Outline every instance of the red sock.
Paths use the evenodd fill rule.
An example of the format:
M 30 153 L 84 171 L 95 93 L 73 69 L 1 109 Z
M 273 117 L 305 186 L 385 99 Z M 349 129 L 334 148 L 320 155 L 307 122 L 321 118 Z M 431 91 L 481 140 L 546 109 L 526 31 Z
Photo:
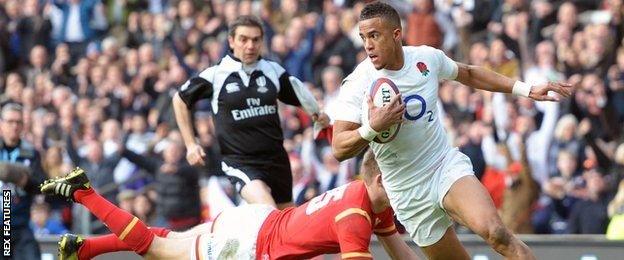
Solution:
M 123 242 L 114 234 L 105 235 L 87 238 L 85 239 L 83 244 L 80 248 L 78 252 L 78 259 L 91 259 L 102 254 L 121 251 L 133 251 L 127 244 Z M 166 237 L 170 230 L 165 228 L 157 227 L 149 227 L 149 230 L 153 232 L 157 236 L 162 237 Z
M 155 236 L 154 233 L 149 230 L 145 224 L 136 217 L 125 211 L 117 207 L 99 195 L 91 187 L 87 190 L 77 190 L 73 195 L 76 201 L 82 204 L 93 214 L 105 224 L 118 238 L 129 246 L 132 250 L 141 255 L 146 253 Z
M 125 251 L 130 251 L 134 250 L 125 243 L 118 239 L 118 237 L 114 234 L 109 234 L 105 235 L 87 238 L 85 239 L 83 244 L 80 248 L 78 252 L 78 259 L 82 260 L 85 259 L 91 259 L 99 255 L 112 252 Z

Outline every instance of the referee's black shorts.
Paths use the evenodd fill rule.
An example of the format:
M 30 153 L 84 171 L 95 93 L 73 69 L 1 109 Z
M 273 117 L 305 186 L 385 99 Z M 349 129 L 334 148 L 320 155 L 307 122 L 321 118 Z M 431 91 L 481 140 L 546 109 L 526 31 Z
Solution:
M 292 202 L 292 196 L 293 180 L 288 155 L 284 152 L 278 152 L 274 156 L 263 158 L 254 157 L 224 156 L 222 160 L 222 170 L 227 175 L 230 180 L 237 188 L 239 193 L 242 187 L 253 180 L 261 180 L 269 186 L 271 190 L 271 194 L 276 203 L 285 203 Z

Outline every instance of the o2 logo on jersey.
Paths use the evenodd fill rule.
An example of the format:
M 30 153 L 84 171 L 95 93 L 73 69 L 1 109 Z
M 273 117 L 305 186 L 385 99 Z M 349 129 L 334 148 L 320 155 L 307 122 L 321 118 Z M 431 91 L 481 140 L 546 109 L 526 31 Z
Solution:
M 348 184 L 344 185 L 328 191 L 314 198 L 309 201 L 306 210 L 306 215 L 310 215 L 327 205 L 331 200 L 335 201 L 340 200 L 343 196 L 348 185 Z
M 406 106 L 406 110 L 404 114 L 405 118 L 411 121 L 415 121 L 423 117 L 426 113 L 427 117 L 427 122 L 433 122 L 433 110 L 427 110 L 427 104 L 425 99 L 421 96 L 417 94 L 413 94 L 405 97 L 403 101 Z

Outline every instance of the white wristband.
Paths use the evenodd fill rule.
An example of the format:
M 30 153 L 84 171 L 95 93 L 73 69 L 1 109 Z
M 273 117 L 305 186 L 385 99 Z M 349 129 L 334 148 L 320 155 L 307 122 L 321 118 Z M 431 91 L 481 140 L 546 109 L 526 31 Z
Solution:
M 513 86 L 512 90 L 512 94 L 519 96 L 529 97 L 529 96 L 531 89 L 532 86 L 531 85 L 521 81 L 516 81 Z
M 365 123 L 357 130 L 361 137 L 369 142 L 373 140 L 379 133 L 374 130 L 368 123 Z

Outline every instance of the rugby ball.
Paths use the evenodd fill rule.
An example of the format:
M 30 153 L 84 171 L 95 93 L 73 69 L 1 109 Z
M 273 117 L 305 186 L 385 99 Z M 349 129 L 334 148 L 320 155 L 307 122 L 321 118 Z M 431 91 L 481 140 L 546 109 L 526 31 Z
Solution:
M 369 93 L 372 99 L 373 103 L 376 107 L 381 107 L 389 104 L 393 97 L 399 94 L 399 90 L 395 84 L 390 79 L 386 78 L 379 78 L 372 83 Z M 387 129 L 383 130 L 375 137 L 373 141 L 380 143 L 387 143 L 391 141 L 395 138 L 399 131 L 402 123 L 399 123 L 394 125 Z M 368 109 L 366 109 L 366 113 L 368 113 Z

